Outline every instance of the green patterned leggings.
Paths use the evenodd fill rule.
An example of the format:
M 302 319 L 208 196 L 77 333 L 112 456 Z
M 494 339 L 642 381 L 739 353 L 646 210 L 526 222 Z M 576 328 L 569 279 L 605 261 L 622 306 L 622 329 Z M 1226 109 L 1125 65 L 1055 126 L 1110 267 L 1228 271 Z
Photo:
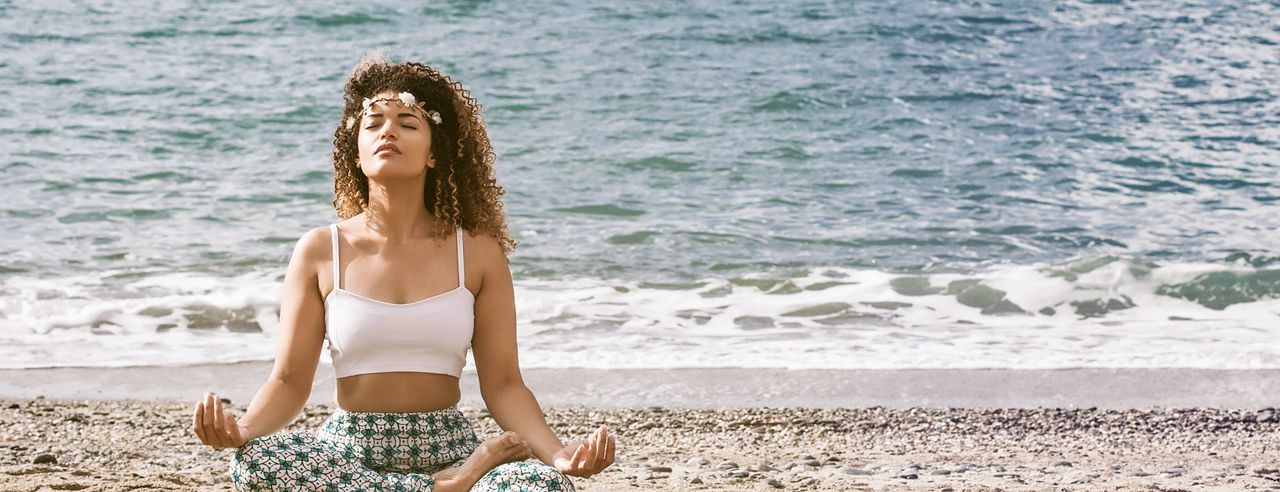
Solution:
M 230 466 L 230 475 L 238 491 L 432 491 L 435 483 L 431 474 L 449 467 L 461 466 L 479 444 L 471 423 L 455 406 L 431 412 L 395 413 L 349 412 L 338 408 L 316 432 L 305 431 L 283 432 L 251 440 L 237 450 Z M 534 460 L 504 463 L 485 474 L 471 491 L 575 492 L 570 479 L 550 466 Z

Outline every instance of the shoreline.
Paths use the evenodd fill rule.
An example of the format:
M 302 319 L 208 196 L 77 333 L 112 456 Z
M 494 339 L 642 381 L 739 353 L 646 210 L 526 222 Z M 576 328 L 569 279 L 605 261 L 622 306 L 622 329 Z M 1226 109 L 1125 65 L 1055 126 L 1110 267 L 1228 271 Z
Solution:
M 523 369 L 524 380 L 543 406 L 579 406 L 607 409 L 619 409 L 655 406 L 686 409 L 762 407 L 842 408 L 876 407 L 897 408 L 930 407 L 957 408 L 1070 408 L 1133 409 L 1155 407 L 1213 408 L 1263 408 L 1280 406 L 1280 370 L 1148 369 L 1056 369 L 1032 370 L 977 369 L 844 370 L 810 370 L 715 368 L 707 369 Z M 196 401 L 204 391 L 212 391 L 237 403 L 247 403 L 271 372 L 271 362 L 111 368 L 0 369 L 0 399 L 119 400 Z M 319 365 L 308 404 L 332 404 L 335 379 L 331 365 Z M 467 370 L 461 378 L 462 406 L 483 406 L 474 370 Z

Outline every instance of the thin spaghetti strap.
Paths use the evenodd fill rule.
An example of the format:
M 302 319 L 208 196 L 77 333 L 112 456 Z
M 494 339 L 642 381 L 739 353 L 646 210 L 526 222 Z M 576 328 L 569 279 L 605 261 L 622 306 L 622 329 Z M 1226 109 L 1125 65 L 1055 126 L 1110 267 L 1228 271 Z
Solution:
M 463 240 L 462 235 L 463 231 L 461 227 L 458 227 L 456 231 L 457 241 L 458 274 L 459 283 L 459 287 L 463 287 L 465 284 L 464 258 L 463 251 Z
M 333 289 L 335 290 L 340 288 L 340 277 L 339 244 L 339 234 L 337 225 L 335 223 L 331 225 L 332 249 L 333 275 Z

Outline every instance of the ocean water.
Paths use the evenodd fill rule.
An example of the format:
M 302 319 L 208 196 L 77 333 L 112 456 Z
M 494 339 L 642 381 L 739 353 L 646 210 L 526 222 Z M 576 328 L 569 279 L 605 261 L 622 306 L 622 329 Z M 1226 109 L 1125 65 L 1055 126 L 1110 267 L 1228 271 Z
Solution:
M 596 5 L 539 0 L 524 2 L 456 1 L 424 7 L 385 2 L 323 7 L 303 2 L 0 2 L 0 368 L 170 364 L 271 359 L 282 275 L 293 244 L 307 229 L 333 222 L 330 141 L 340 110 L 343 78 L 366 51 L 387 46 L 392 59 L 430 62 L 465 84 L 485 107 L 512 230 L 522 245 L 513 257 L 523 367 L 1049 368 L 1054 367 L 1280 368 L 1280 9 L 1275 2 L 618 2 Z

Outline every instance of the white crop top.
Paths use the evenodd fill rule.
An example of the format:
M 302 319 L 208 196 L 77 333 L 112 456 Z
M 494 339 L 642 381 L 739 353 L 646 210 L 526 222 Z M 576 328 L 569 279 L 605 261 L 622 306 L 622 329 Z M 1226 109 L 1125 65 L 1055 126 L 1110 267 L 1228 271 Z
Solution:
M 457 229 L 457 250 L 459 286 L 453 290 L 414 302 L 401 304 L 373 300 L 342 289 L 338 251 L 339 235 L 337 224 L 331 224 L 334 287 L 325 300 L 326 338 L 337 378 L 362 374 L 386 372 L 418 372 L 437 373 L 460 377 L 471 342 L 474 326 L 474 297 L 465 285 L 462 239 L 462 228 Z

